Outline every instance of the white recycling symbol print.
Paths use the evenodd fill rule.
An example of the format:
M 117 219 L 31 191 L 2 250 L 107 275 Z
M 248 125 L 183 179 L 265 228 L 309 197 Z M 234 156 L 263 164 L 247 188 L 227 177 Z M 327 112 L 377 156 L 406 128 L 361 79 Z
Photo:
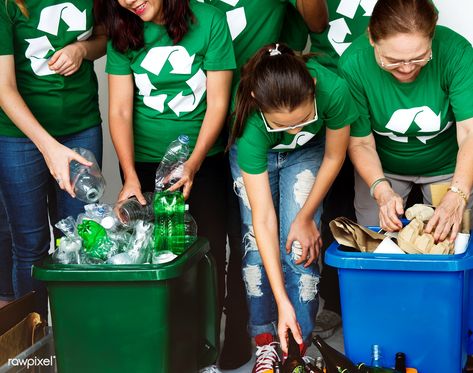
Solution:
M 408 131 L 412 123 L 414 123 L 420 128 L 419 131 L 420 136 L 416 136 L 418 140 L 425 144 L 426 144 L 427 140 L 431 139 L 450 128 L 453 122 L 448 122 L 446 126 L 441 131 L 441 113 L 436 114 L 427 106 L 421 106 L 408 109 L 400 109 L 395 111 L 386 125 L 386 129 L 393 131 L 393 132 L 387 132 L 373 131 L 380 135 L 390 137 L 391 140 L 404 143 L 408 142 L 408 136 L 397 136 L 394 132 L 399 133 L 404 134 Z M 432 135 L 422 135 L 422 133 L 431 133 L 437 131 L 439 131 Z
M 329 24 L 329 28 L 327 38 L 338 55 L 342 55 L 346 49 L 350 46 L 351 42 L 345 42 L 346 36 L 352 34 L 344 17 L 333 20 Z M 348 18 L 353 19 L 359 6 L 361 6 L 365 12 L 363 16 L 371 16 L 372 12 L 377 0 L 341 0 L 337 9 L 336 12 L 341 15 Z
M 226 16 L 227 22 L 231 36 L 232 40 L 234 40 L 243 32 L 247 25 L 246 13 L 244 7 L 240 7 L 226 12 Z M 219 0 L 225 3 L 233 7 L 234 7 L 238 4 L 239 0 Z M 196 0 L 203 3 L 206 1 L 204 0 Z
M 299 131 L 294 137 L 291 143 L 289 144 L 280 144 L 272 148 L 276 150 L 291 149 L 295 149 L 297 145 L 301 146 L 305 144 L 316 135 L 314 134 L 309 132 L 303 131 Z
M 82 31 L 86 31 L 77 37 L 77 40 L 86 40 L 92 33 L 92 28 L 86 30 L 87 16 L 87 10 L 81 11 L 72 3 L 67 2 L 46 7 L 40 12 L 40 18 L 37 29 L 51 35 L 57 36 L 61 20 L 68 25 L 67 31 L 73 32 Z M 50 51 L 55 51 L 47 36 L 46 35 L 36 38 L 24 39 L 29 44 L 25 52 L 25 57 L 30 60 L 32 69 L 36 75 L 41 76 L 56 74 L 55 72 L 50 70 L 48 66 L 49 58 L 46 57 Z
M 194 61 L 195 55 L 191 56 L 185 48 L 176 44 L 175 46 L 155 47 L 150 49 L 140 65 L 146 70 L 158 76 L 168 60 L 172 67 L 170 74 L 191 74 L 192 65 Z M 183 112 L 191 112 L 198 106 L 206 90 L 206 74 L 199 68 L 197 72 L 190 78 L 186 82 L 192 91 L 192 95 L 184 95 L 182 90 L 172 99 L 168 103 L 169 108 L 178 116 Z M 152 84 L 147 73 L 139 74 L 134 73 L 135 82 L 143 99 L 144 104 L 149 107 L 162 113 L 164 110 L 164 105 L 168 94 L 151 95 L 152 91 L 159 89 Z

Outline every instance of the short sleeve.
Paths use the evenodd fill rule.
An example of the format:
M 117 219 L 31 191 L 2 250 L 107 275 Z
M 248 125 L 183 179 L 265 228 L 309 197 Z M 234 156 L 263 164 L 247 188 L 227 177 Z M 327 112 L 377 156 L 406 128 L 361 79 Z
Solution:
M 335 84 L 331 92 L 329 100 L 328 99 L 329 104 L 325 114 L 324 123 L 328 129 L 339 129 L 351 124 L 358 119 L 358 111 L 355 102 L 351 95 L 346 82 L 340 78 L 337 77 Z
M 205 70 L 232 70 L 236 68 L 236 64 L 235 59 L 232 40 L 224 14 L 223 14 L 215 8 L 215 13 L 213 17 L 211 25 L 209 45 L 205 54 L 203 65 Z
M 106 72 L 113 75 L 127 75 L 132 74 L 132 70 L 130 64 L 130 60 L 127 55 L 116 51 L 112 44 L 113 43 L 109 40 L 107 44 L 107 53 Z
M 341 77 L 345 79 L 352 97 L 356 105 L 359 115 L 358 119 L 351 123 L 350 131 L 350 135 L 354 137 L 365 137 L 372 133 L 368 100 L 361 82 L 361 78 L 357 72 L 353 67 L 353 62 L 351 65 L 346 59 L 346 54 L 341 57 L 338 70 Z
M 447 65 L 445 72 L 447 75 L 449 97 L 455 118 L 459 122 L 473 117 L 473 72 L 472 68 L 473 64 L 473 48 L 468 41 L 459 36 L 460 40 L 452 46 L 452 51 L 446 57 Z
M 15 11 L 11 8 L 16 6 L 10 1 L 4 2 L 0 5 L 0 55 L 14 55 L 13 35 Z

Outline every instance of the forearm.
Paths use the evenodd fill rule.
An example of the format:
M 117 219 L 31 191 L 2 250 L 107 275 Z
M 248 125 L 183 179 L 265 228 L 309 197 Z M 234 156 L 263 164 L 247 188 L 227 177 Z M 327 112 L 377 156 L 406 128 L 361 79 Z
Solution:
M 467 133 L 460 143 L 457 158 L 455 170 L 452 181 L 452 185 L 458 188 L 465 193 L 469 194 L 472 188 L 473 184 L 473 171 L 472 167 L 473 163 L 473 130 L 471 133 Z
M 254 228 L 257 244 L 270 285 L 277 304 L 288 300 L 284 282 L 284 278 L 280 258 L 280 248 L 278 234 L 278 226 L 275 214 L 273 212 L 273 217 L 265 221 L 267 222 L 254 222 Z
M 350 158 L 356 170 L 368 186 L 371 186 L 373 182 L 380 178 L 384 177 L 384 174 L 379 157 L 376 150 L 375 146 L 367 144 L 354 144 L 352 143 L 355 138 L 351 138 L 349 147 L 348 148 Z
M 105 32 L 104 28 L 101 26 L 96 26 L 94 29 L 94 33 L 89 39 L 82 41 L 77 41 L 75 44 L 82 50 L 83 58 L 88 60 L 93 61 L 105 55 L 106 51 L 107 38 Z
M 42 153 L 47 149 L 50 144 L 56 141 L 42 126 L 36 119 L 15 87 L 8 86 L 4 86 L 1 88 L 0 99 L 0 106 L 5 113 L 16 126 L 35 144 Z
M 131 116 L 126 115 L 110 114 L 109 117 L 109 121 L 110 133 L 113 144 L 124 175 L 125 180 L 132 178 L 137 180 L 137 176 L 135 168 L 134 149 L 134 142 Z
M 299 213 L 299 215 L 307 218 L 308 219 L 313 219 L 314 214 L 321 204 L 342 166 L 345 158 L 345 153 L 329 156 L 325 155 L 309 195 L 307 199 Z
M 297 0 L 297 8 L 299 12 L 302 16 L 306 24 L 311 32 L 321 32 L 325 29 L 328 24 L 328 12 L 326 2 L 325 0 Z

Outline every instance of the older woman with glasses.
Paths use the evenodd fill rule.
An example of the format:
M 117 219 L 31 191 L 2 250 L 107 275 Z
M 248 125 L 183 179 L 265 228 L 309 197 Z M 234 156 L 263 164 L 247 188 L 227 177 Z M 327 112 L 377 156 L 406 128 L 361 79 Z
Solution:
M 317 259 L 321 242 L 318 226 L 321 212 L 321 203 L 344 161 L 349 138 L 349 124 L 359 116 L 344 80 L 311 59 L 305 61 L 284 45 L 274 44 L 261 48 L 244 67 L 236 96 L 233 129 L 231 139 L 230 159 L 236 192 L 239 197 L 245 246 L 243 269 L 250 314 L 249 329 L 258 346 L 257 359 L 261 363 L 256 365 L 261 372 L 271 368 L 275 354 L 275 337 L 277 331 L 284 350 L 286 346 L 287 328 L 291 329 L 298 342 L 309 342 L 318 307 L 317 287 L 319 279 Z M 279 312 L 279 326 L 276 330 Z
M 437 11 L 430 0 L 379 0 L 373 10 L 368 29 L 368 37 L 362 36 L 344 53 L 339 64 L 339 71 L 346 80 L 358 105 L 360 117 L 351 127 L 349 153 L 357 172 L 355 184 L 355 205 L 358 222 L 367 225 L 379 225 L 389 231 L 399 230 L 402 226 L 399 217 L 404 213 L 404 204 L 413 185 L 417 184 L 421 186 L 425 204 L 432 204 L 430 185 L 438 183 L 450 183 L 448 190 L 427 226 L 425 231 L 434 233 L 435 240 L 441 241 L 447 238 L 454 240 L 460 226 L 464 209 L 473 205 L 470 196 L 473 183 L 473 50 L 470 43 L 452 30 L 437 25 Z

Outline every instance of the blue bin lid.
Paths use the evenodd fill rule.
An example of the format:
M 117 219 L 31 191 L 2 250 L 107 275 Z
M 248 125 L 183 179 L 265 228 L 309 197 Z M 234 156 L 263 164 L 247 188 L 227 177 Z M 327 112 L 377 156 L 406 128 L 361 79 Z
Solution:
M 348 269 L 365 269 L 376 270 L 399 271 L 435 271 L 452 272 L 469 270 L 473 268 L 473 246 L 471 234 L 466 253 L 454 255 L 407 254 L 389 254 L 369 253 L 344 251 L 339 249 L 340 245 L 335 241 L 330 245 L 325 254 L 325 263 L 333 267 Z

